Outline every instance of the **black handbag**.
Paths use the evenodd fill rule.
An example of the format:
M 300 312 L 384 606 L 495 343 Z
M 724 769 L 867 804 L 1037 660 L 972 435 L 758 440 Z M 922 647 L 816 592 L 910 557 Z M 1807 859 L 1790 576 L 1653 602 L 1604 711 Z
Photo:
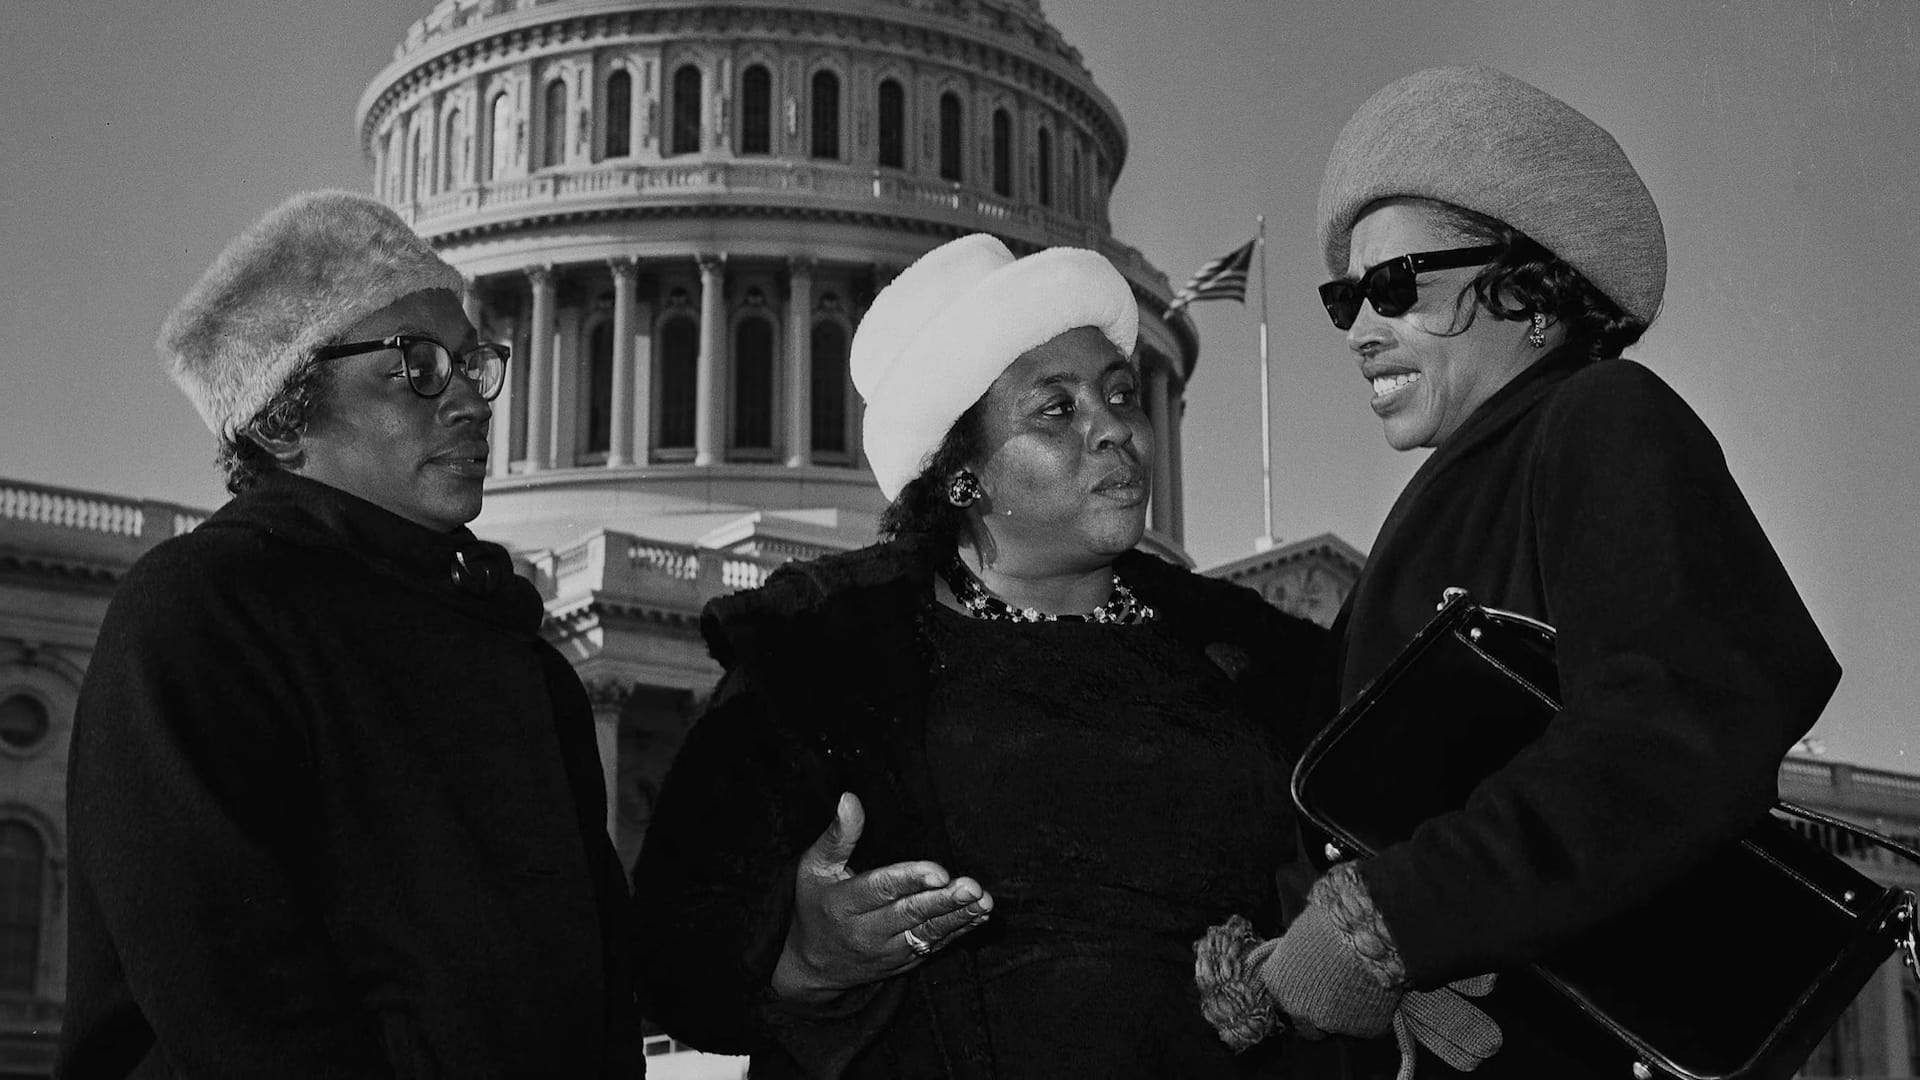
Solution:
M 1633 1076 L 1691 1080 L 1788 1080 L 1884 960 L 1898 947 L 1919 976 L 1915 895 L 1880 885 L 1791 828 L 1777 813 L 1810 819 L 1920 862 L 1920 852 L 1840 819 L 1782 802 L 1741 838 L 1645 904 L 1584 934 L 1524 972 L 1502 973 L 1502 979 L 1538 978 L 1631 1055 Z M 1331 837 L 1332 858 L 1367 856 L 1410 835 L 1422 821 L 1463 806 L 1477 784 L 1541 734 L 1559 706 L 1553 627 L 1521 615 L 1478 606 L 1462 590 L 1448 589 L 1437 615 L 1305 750 L 1292 778 L 1293 798 L 1307 818 Z M 1437 701 L 1471 705 L 1472 726 L 1433 723 Z

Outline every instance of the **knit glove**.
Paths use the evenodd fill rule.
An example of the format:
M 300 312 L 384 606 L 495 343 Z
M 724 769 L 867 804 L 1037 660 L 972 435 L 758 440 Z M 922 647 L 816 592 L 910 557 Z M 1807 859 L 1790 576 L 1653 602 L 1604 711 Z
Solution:
M 1232 1049 L 1242 1050 L 1284 1029 L 1288 1020 L 1307 1038 L 1332 1033 L 1372 1037 L 1389 1031 L 1402 992 L 1383 985 L 1336 928 L 1324 907 L 1311 903 L 1280 938 L 1260 942 L 1245 919 L 1234 915 L 1225 925 L 1212 928 L 1196 945 L 1196 976 L 1203 1014 Z
M 1484 996 L 1494 988 L 1495 976 L 1490 974 L 1458 981 L 1433 991 L 1407 992 L 1393 1018 L 1393 1027 L 1403 1062 L 1396 1080 L 1411 1080 L 1417 1045 L 1425 1047 L 1448 1066 L 1460 1072 L 1471 1072 L 1502 1047 L 1502 1031 L 1490 1016 L 1467 999 Z
M 1348 939 L 1338 931 L 1326 909 L 1318 904 L 1309 905 L 1282 936 L 1256 947 L 1250 957 L 1260 980 L 1276 1003 L 1305 1035 L 1328 1033 L 1365 1037 L 1381 1036 L 1390 1029 L 1402 992 L 1383 985 L 1361 960 Z

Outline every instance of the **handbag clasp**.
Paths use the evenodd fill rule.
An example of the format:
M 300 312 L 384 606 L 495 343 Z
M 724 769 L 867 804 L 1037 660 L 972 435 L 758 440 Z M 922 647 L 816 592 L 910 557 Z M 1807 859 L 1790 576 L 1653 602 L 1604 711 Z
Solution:
M 1895 922 L 1904 924 L 1904 928 L 1896 944 L 1903 954 L 1903 962 L 1916 979 L 1920 982 L 1920 926 L 1917 927 L 1916 896 L 1908 890 L 1893 915 Z

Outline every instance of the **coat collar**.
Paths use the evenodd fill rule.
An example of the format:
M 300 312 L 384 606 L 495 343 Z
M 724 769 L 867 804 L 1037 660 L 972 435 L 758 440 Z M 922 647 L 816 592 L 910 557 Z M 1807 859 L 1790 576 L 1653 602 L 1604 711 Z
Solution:
M 511 556 L 501 546 L 477 539 L 465 526 L 441 533 L 405 519 L 377 505 L 319 481 L 276 470 L 224 505 L 200 528 L 253 530 L 302 547 L 346 553 L 395 579 L 496 624 L 525 634 L 537 634 L 545 608 L 533 586 L 513 573 Z M 466 574 L 455 575 L 456 556 L 463 556 L 468 566 L 488 565 L 496 576 L 493 587 L 483 590 Z
M 1445 443 L 1434 450 L 1420 466 L 1398 498 L 1378 534 L 1382 539 L 1392 536 L 1401 518 L 1435 477 L 1488 443 L 1496 440 L 1550 394 L 1555 387 L 1592 362 L 1587 341 L 1569 340 L 1528 366 L 1480 405 Z

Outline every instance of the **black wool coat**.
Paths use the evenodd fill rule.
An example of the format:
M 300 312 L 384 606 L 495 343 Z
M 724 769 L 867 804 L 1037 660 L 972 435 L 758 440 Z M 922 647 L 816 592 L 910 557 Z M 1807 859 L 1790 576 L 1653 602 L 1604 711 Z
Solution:
M 1758 820 L 1776 798 L 1777 768 L 1787 750 L 1815 722 L 1838 681 L 1837 664 L 1732 477 L 1717 442 L 1687 405 L 1656 375 L 1628 359 L 1588 360 L 1576 342 L 1538 361 L 1490 399 L 1420 467 L 1392 510 L 1336 626 L 1341 702 L 1351 701 L 1433 614 L 1445 587 L 1463 586 L 1479 601 L 1555 625 L 1564 708 L 1539 741 L 1484 782 L 1461 811 L 1440 817 L 1363 865 L 1362 874 L 1418 988 L 1526 964 L 1582 930 L 1635 904 Z M 1508 1047 L 1473 1075 L 1478 1078 L 1625 1076 L 1628 1063 L 1583 1042 L 1515 984 L 1495 998 Z M 1468 725 L 1473 716 L 1440 709 L 1433 722 Z M 1437 1061 L 1423 1061 L 1421 1075 L 1446 1072 Z
M 79 701 L 70 764 L 70 981 L 60 1068 L 69 1077 L 261 1076 L 372 1077 L 639 1076 L 643 1071 L 638 1014 L 621 940 L 625 882 L 604 829 L 604 797 L 589 704 L 567 661 L 537 635 L 543 608 L 531 584 L 510 574 L 491 595 L 468 594 L 450 580 L 454 549 L 477 543 L 465 529 L 439 535 L 326 485 L 278 474 L 237 497 L 194 532 L 158 546 L 131 569 L 112 601 Z
M 994 1061 L 968 950 L 959 947 L 902 976 L 848 994 L 830 1011 L 803 1014 L 771 1005 L 768 987 L 790 923 L 797 859 L 832 819 L 839 793 L 850 789 L 864 800 L 867 824 L 851 867 L 855 872 L 904 860 L 929 859 L 951 865 L 951 846 L 931 784 L 925 752 L 926 707 L 935 665 L 918 622 L 931 599 L 934 564 L 952 550 L 905 540 L 781 569 L 761 589 L 713 601 L 702 622 L 710 648 L 727 671 L 708 711 L 691 731 L 663 787 L 634 875 L 636 956 L 648 1015 L 681 1040 L 710 1051 L 751 1055 L 755 1079 L 807 1076 L 984 1078 L 1018 1074 L 1018 1063 Z M 1233 678 L 1253 716 L 1269 717 L 1282 750 L 1295 753 L 1308 727 L 1309 701 L 1324 656 L 1325 632 L 1268 606 L 1251 590 L 1191 574 L 1146 554 L 1128 553 L 1115 568 L 1179 635 L 1203 650 Z

